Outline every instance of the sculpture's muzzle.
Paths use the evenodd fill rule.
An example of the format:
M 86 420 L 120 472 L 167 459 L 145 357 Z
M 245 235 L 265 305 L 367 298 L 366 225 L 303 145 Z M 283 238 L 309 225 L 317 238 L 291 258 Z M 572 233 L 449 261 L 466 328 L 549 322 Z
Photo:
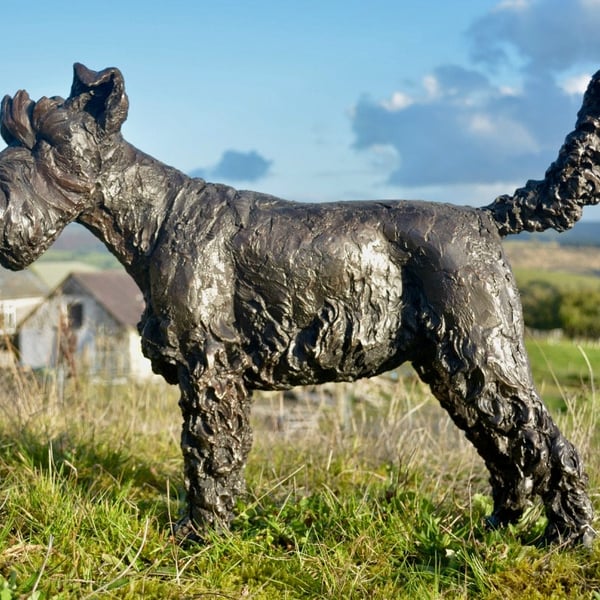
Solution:
M 29 265 L 45 251 L 71 219 L 66 218 L 65 207 L 61 206 L 61 198 L 44 177 L 40 175 L 30 151 L 22 146 L 11 146 L 0 152 L 0 265 L 13 270 L 19 270 Z

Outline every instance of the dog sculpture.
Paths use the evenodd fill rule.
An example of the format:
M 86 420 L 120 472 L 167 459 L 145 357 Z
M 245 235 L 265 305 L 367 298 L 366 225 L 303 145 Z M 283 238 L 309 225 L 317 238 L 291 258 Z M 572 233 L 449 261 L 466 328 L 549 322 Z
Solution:
M 1 133 L 8 145 L 0 154 L 0 264 L 21 270 L 43 253 L 69 222 L 78 221 L 100 238 L 128 271 L 144 293 L 146 308 L 139 325 L 143 348 L 157 373 L 181 388 L 182 438 L 188 506 L 177 528 L 181 537 L 199 536 L 206 527 L 227 527 L 244 484 L 243 471 L 252 440 L 249 416 L 252 389 L 284 389 L 300 384 L 353 380 L 381 373 L 409 360 L 482 457 L 489 469 L 494 505 L 489 523 L 495 527 L 517 521 L 534 495 L 542 498 L 548 519 L 547 542 L 589 543 L 594 536 L 592 507 L 586 492 L 586 479 L 577 450 L 558 430 L 534 387 L 523 341 L 523 323 L 518 291 L 501 245 L 501 237 L 522 230 L 564 229 L 574 225 L 584 206 L 600 200 L 600 73 L 591 80 L 576 126 L 545 176 L 481 209 L 412 201 L 350 202 L 327 204 L 296 203 L 191 178 L 137 150 L 123 139 L 120 129 L 127 116 L 128 102 L 121 73 L 113 68 L 96 72 L 76 63 L 70 97 L 31 100 L 24 90 L 2 100 Z

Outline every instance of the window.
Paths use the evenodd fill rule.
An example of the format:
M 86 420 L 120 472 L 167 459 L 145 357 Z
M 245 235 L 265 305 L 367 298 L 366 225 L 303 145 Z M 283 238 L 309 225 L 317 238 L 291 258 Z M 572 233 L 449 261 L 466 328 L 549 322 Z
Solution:
M 71 302 L 67 307 L 67 312 L 69 327 L 74 330 L 80 329 L 82 327 L 84 314 L 82 302 Z

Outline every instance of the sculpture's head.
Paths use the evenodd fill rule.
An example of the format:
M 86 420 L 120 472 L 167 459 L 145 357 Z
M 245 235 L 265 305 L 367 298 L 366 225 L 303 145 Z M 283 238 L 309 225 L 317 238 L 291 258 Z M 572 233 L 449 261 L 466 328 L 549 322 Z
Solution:
M 38 257 L 56 238 L 65 226 L 94 203 L 94 194 L 105 155 L 120 136 L 120 129 L 127 116 L 128 102 L 121 73 L 115 67 L 96 72 L 76 63 L 70 96 L 65 100 L 58 97 L 42 98 L 37 102 L 32 101 L 24 90 L 17 92 L 14 97 L 4 96 L 0 117 L 0 133 L 9 146 L 0 153 L 0 264 L 13 269 L 24 268 Z
M 74 78 L 69 98 L 65 100 L 59 97 L 43 98 L 34 103 L 23 89 L 12 98 L 6 95 L 2 101 L 0 128 L 2 136 L 9 146 L 8 155 L 17 153 L 21 160 L 28 153 L 42 168 L 46 168 L 53 181 L 68 190 L 83 194 L 93 185 L 102 148 L 112 136 L 120 134 L 121 126 L 127 117 L 128 101 L 124 88 L 123 77 L 118 69 L 111 68 L 98 72 L 92 71 L 80 64 L 74 64 Z

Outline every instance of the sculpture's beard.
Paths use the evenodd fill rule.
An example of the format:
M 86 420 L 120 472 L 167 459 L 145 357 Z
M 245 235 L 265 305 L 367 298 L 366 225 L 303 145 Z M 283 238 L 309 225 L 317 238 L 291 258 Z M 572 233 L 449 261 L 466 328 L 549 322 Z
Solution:
M 75 219 L 81 211 L 81 206 L 76 204 L 41 173 L 30 151 L 23 147 L 10 147 L 0 152 L 0 264 L 6 268 L 17 270 L 23 269 L 39 257 L 55 240 L 67 224 Z

